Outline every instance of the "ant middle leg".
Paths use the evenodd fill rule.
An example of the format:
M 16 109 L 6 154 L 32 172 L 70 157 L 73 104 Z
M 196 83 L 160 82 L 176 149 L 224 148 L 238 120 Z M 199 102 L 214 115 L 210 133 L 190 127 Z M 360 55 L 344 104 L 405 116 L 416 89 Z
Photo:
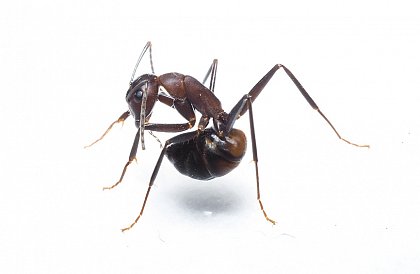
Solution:
M 210 75 L 210 81 L 209 90 L 214 93 L 216 77 L 217 72 L 218 60 L 216 59 L 214 59 L 211 66 L 206 74 L 202 83 L 205 84 L 205 83 Z M 199 121 L 198 127 L 198 131 L 204 131 L 204 130 L 207 126 L 209 122 L 210 118 L 208 115 L 202 115 Z
M 216 77 L 217 72 L 218 60 L 216 59 L 214 59 L 211 66 L 210 67 L 203 80 L 202 83 L 205 84 L 209 76 L 210 76 L 210 84 L 209 89 L 213 92 L 214 92 Z
M 279 64 L 276 64 L 251 90 L 248 94 L 252 103 L 255 100 L 278 69 L 283 68 L 286 73 L 313 109 L 317 111 L 329 125 L 333 130 L 339 139 L 351 145 L 359 147 L 365 147 L 369 148 L 369 145 L 360 145 L 349 141 L 341 136 L 329 120 L 321 111 L 315 102 L 310 96 L 290 70 L 283 65 Z M 239 114 L 238 118 L 244 114 L 248 109 L 246 105 Z
M 180 143 L 185 142 L 190 140 L 196 136 L 196 132 L 194 130 L 193 132 L 189 132 L 178 135 L 166 141 L 164 146 L 158 159 L 150 179 L 148 187 L 140 212 L 132 224 L 127 227 L 122 229 L 122 233 L 123 232 L 132 228 L 138 221 L 143 214 L 151 189 L 158 174 L 160 168 L 168 146 L 175 143 Z

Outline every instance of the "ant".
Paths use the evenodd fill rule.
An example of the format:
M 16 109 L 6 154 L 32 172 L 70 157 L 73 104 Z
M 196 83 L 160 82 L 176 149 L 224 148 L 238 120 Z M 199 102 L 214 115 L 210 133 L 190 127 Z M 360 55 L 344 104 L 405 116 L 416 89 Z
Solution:
M 236 121 L 248 111 L 249 117 L 253 160 L 255 167 L 258 203 L 265 219 L 274 225 L 275 221 L 269 218 L 263 206 L 260 195 L 257 148 L 253 117 L 252 104 L 265 87 L 272 77 L 279 69 L 283 69 L 312 108 L 317 111 L 333 130 L 339 139 L 351 145 L 359 147 L 369 147 L 369 145 L 358 145 L 343 138 L 313 100 L 290 70 L 283 65 L 277 64 L 246 94 L 242 97 L 229 113 L 225 112 L 219 99 L 214 95 L 214 91 L 218 61 L 215 59 L 209 69 L 202 83 L 190 76 L 174 72 L 158 76 L 154 74 L 151 43 L 149 40 L 143 49 L 134 68 L 126 95 L 129 110 L 123 113 L 117 120 L 112 123 L 101 137 L 85 148 L 89 147 L 103 139 L 115 124 L 122 123 L 131 115 L 135 118 L 135 124 L 138 129 L 132 147 L 128 160 L 124 167 L 119 180 L 113 185 L 103 189 L 112 189 L 122 182 L 124 176 L 128 166 L 136 159 L 136 155 L 140 140 L 144 151 L 144 130 L 148 130 L 153 135 L 152 131 L 163 132 L 183 132 L 193 128 L 196 122 L 195 109 L 201 114 L 197 130 L 180 134 L 167 140 L 163 147 L 152 174 L 144 200 L 139 214 L 132 224 L 121 230 L 125 231 L 132 228 L 143 214 L 148 197 L 165 155 L 179 172 L 194 179 L 201 180 L 209 180 L 225 175 L 238 166 L 246 151 L 247 142 L 245 134 L 241 130 L 233 128 Z M 171 124 L 149 123 L 155 102 L 160 102 L 174 109 L 186 119 L 187 123 Z M 152 74 L 143 74 L 134 80 L 135 73 L 140 62 L 148 50 Z M 208 88 L 204 85 L 210 74 L 210 84 Z M 211 119 L 214 127 L 207 127 Z M 161 92 L 162 87 L 167 93 Z

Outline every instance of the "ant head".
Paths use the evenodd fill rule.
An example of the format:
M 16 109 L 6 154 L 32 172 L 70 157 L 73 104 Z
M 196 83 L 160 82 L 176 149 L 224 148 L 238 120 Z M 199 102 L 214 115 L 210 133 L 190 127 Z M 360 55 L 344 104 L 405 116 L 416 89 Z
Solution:
M 135 119 L 136 126 L 139 127 L 142 115 L 146 121 L 150 118 L 152 111 L 158 96 L 158 91 L 157 76 L 149 74 L 144 74 L 139 77 L 132 82 L 131 82 L 128 90 L 126 94 L 126 100 L 128 104 L 131 114 Z

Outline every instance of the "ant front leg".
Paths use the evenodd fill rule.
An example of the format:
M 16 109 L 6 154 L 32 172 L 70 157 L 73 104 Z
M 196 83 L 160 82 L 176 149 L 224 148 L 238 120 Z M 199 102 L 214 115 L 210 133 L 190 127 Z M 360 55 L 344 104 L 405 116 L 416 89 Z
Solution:
M 85 146 L 84 148 L 88 148 L 92 146 L 103 139 L 105 137 L 115 124 L 120 123 L 122 123 L 123 125 L 124 122 L 130 114 L 130 113 L 131 112 L 127 111 L 123 113 L 117 120 L 112 123 L 111 124 L 107 129 L 102 135 L 102 136 L 90 144 Z
M 185 131 L 193 127 L 196 119 L 194 111 L 189 101 L 185 100 L 183 101 L 174 99 L 163 94 L 157 95 L 157 99 L 163 103 L 174 108 L 188 121 L 187 123 L 173 124 L 165 124 L 149 123 L 146 119 L 144 126 L 141 125 L 139 117 L 135 117 L 138 128 L 130 153 L 129 158 L 124 167 L 121 175 L 119 180 L 113 185 L 108 187 L 104 187 L 103 189 L 111 189 L 115 187 L 122 182 L 128 167 L 132 162 L 136 160 L 136 156 L 139 144 L 142 134 L 142 130 L 156 131 L 161 132 L 180 132 Z M 156 85 L 156 93 L 158 88 Z
M 154 74 L 154 70 L 152 58 L 152 46 L 150 41 L 148 41 L 142 51 L 137 61 L 131 77 L 130 84 L 132 83 L 138 66 L 143 57 L 147 50 L 149 51 L 150 66 L 151 68 L 152 73 Z M 118 123 L 124 123 L 124 122 L 130 114 L 130 111 L 126 111 L 115 121 L 109 126 L 105 132 L 101 137 L 90 144 L 84 147 L 85 148 L 91 147 L 92 146 L 104 138 L 114 125 Z
M 283 68 L 286 73 L 289 77 L 294 83 L 298 89 L 312 108 L 318 112 L 329 125 L 333 130 L 339 139 L 351 145 L 359 147 L 365 147 L 369 148 L 369 145 L 360 145 L 349 141 L 341 136 L 329 120 L 321 111 L 317 105 L 314 101 L 306 91 L 290 70 L 283 65 L 277 64 L 256 84 L 248 94 L 250 97 L 252 102 L 257 98 L 266 85 L 271 79 L 274 74 L 278 69 Z M 247 111 L 248 107 L 244 107 L 237 118 L 241 116 Z
M 109 187 L 103 187 L 103 190 L 107 189 L 111 189 L 118 185 L 122 180 L 124 176 L 128 166 L 129 165 L 136 159 L 135 156 L 136 154 L 139 141 L 139 131 L 136 135 L 135 140 L 134 142 L 130 153 L 129 160 L 125 165 L 121 176 L 119 180 L 113 185 Z M 116 123 L 123 123 L 130 114 L 130 112 L 126 111 L 115 121 L 110 125 L 101 137 L 89 145 L 85 146 L 85 148 L 86 148 L 90 147 L 98 142 L 103 139 Z
M 180 132 L 185 131 L 191 128 L 195 125 L 196 119 L 195 113 L 190 103 L 186 100 L 183 101 L 174 99 L 162 93 L 158 95 L 158 100 L 166 105 L 176 109 L 181 116 L 187 120 L 187 123 L 170 124 L 152 123 L 146 123 L 145 128 L 146 130 L 162 132 Z
M 145 130 L 155 131 L 162 132 L 180 132 L 185 131 L 193 127 L 196 119 L 195 114 L 193 110 L 191 105 L 186 101 L 184 102 L 167 97 L 163 95 L 159 95 L 159 98 L 163 100 L 163 103 L 170 105 L 170 104 L 185 118 L 190 121 L 188 123 L 178 124 L 163 124 L 147 123 L 144 127 Z M 115 187 L 122 182 L 128 167 L 133 161 L 136 161 L 136 156 L 140 139 L 140 133 L 141 128 L 139 127 L 134 140 L 130 153 L 129 158 L 124 167 L 121 175 L 119 180 L 113 185 L 108 187 L 104 187 L 103 189 L 111 189 Z M 169 102 L 172 101 L 172 103 Z
M 107 187 L 103 187 L 103 190 L 107 190 L 111 189 L 115 187 L 122 182 L 123 179 L 125 175 L 126 171 L 128 167 L 133 161 L 137 161 L 136 156 L 139 142 L 140 138 L 140 131 L 138 130 L 135 136 L 135 138 L 130 152 L 129 159 L 126 163 L 124 167 L 121 175 L 120 178 L 116 183 L 111 186 Z

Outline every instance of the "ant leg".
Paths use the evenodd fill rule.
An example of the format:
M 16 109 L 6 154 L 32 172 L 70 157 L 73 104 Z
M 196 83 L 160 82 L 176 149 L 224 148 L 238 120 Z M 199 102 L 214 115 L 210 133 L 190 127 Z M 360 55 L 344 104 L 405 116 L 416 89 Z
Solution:
M 158 100 L 166 105 L 176 109 L 189 123 L 175 124 L 171 124 L 149 123 L 145 125 L 145 129 L 153 131 L 166 132 L 181 132 L 187 130 L 191 128 L 195 125 L 196 119 L 195 113 L 191 103 L 185 100 L 176 100 L 169 96 L 161 92 L 158 96 Z M 203 81 L 204 83 L 210 75 L 210 89 L 213 93 L 214 91 L 218 61 L 217 59 L 214 59 L 212 64 L 209 69 Z M 199 129 L 204 129 L 207 125 L 209 121 L 210 117 L 203 115 L 200 120 L 199 125 Z
M 257 98 L 266 85 L 271 79 L 274 74 L 278 69 L 283 68 L 286 73 L 289 77 L 294 83 L 298 89 L 312 108 L 318 112 L 334 131 L 339 139 L 351 145 L 359 147 L 369 147 L 369 145 L 362 145 L 356 144 L 345 139 L 340 135 L 333 125 L 329 120 L 321 111 L 314 101 L 306 91 L 290 70 L 285 67 L 285 66 L 280 64 L 276 64 L 258 83 L 254 86 L 248 94 L 251 98 L 252 102 Z M 242 116 L 248 109 L 248 107 L 244 107 L 238 116 Z
M 173 105 L 181 115 L 189 121 L 188 123 L 180 124 L 146 124 L 144 127 L 145 130 L 165 132 L 179 132 L 187 130 L 193 127 L 195 123 L 195 114 L 190 104 L 181 102 L 182 101 L 173 100 Z M 138 130 L 135 137 L 129 157 L 129 160 L 126 162 L 119 180 L 113 185 L 108 187 L 104 187 L 103 189 L 111 189 L 115 187 L 122 182 L 128 167 L 132 162 L 136 160 L 136 156 L 141 134 L 141 126 L 139 126 Z
M 117 120 L 112 123 L 102 135 L 101 137 L 90 144 L 85 146 L 84 148 L 88 148 L 92 146 L 104 138 L 106 134 L 110 131 L 113 126 L 118 123 L 123 123 L 130 114 L 130 113 L 131 112 L 127 111 L 123 113 Z
M 122 229 L 122 233 L 123 232 L 132 228 L 138 221 L 142 215 L 144 211 L 145 207 L 151 188 L 152 187 L 157 176 L 168 146 L 175 143 L 181 143 L 190 140 L 196 136 L 196 132 L 189 132 L 174 137 L 166 141 L 156 164 L 153 172 L 151 176 L 146 194 L 139 214 L 136 218 L 132 224 L 127 227 Z
M 187 123 L 173 124 L 148 123 L 144 127 L 147 130 L 163 132 L 179 132 L 187 130 L 191 128 L 195 125 L 196 120 L 195 113 L 190 103 L 187 101 L 176 100 L 170 97 L 160 94 L 158 98 L 165 104 L 174 108 L 188 121 Z
M 173 132 L 177 132 L 184 131 L 192 127 L 191 123 L 187 123 L 185 124 L 151 124 L 145 125 L 145 129 L 148 130 L 154 131 Z M 137 160 L 136 157 L 138 147 L 140 138 L 140 127 L 135 136 L 135 137 L 129 157 L 129 159 L 126 163 L 124 167 L 121 175 L 119 180 L 114 184 L 113 185 L 108 187 L 104 187 L 103 190 L 110 189 L 114 188 L 115 187 L 122 182 L 128 167 L 132 162 Z
M 137 151 L 140 137 L 140 131 L 138 130 L 136 134 L 129 157 L 129 159 L 126 163 L 124 167 L 121 175 L 119 180 L 113 185 L 108 187 L 103 187 L 103 190 L 110 189 L 114 188 L 115 187 L 122 182 L 123 179 L 125 174 L 128 167 L 133 161 L 137 161 L 136 158 Z
M 214 59 L 211 66 L 206 74 L 202 83 L 205 84 L 205 83 L 210 75 L 210 83 L 209 87 L 210 91 L 214 93 L 215 84 L 217 71 L 218 61 L 217 59 Z M 203 131 L 207 126 L 209 122 L 210 118 L 208 115 L 202 115 L 199 122 L 198 126 L 198 130 L 201 131 Z
M 216 79 L 217 68 L 218 64 L 218 60 L 216 59 L 214 59 L 211 66 L 210 67 L 204 78 L 204 79 L 202 82 L 204 85 L 207 80 L 210 74 L 211 74 L 210 83 L 209 89 L 213 92 L 214 92 L 215 83 Z
M 150 123 L 144 126 L 146 130 L 161 132 L 166 132 L 175 133 L 185 131 L 193 127 L 193 126 L 195 122 L 195 118 L 193 122 L 192 122 L 180 124 L 164 124 Z
M 267 221 L 271 222 L 274 226 L 276 223 L 274 220 L 270 219 L 265 211 L 261 200 L 260 193 L 259 180 L 258 163 L 258 159 L 255 132 L 253 115 L 251 98 L 247 97 L 246 101 L 249 112 L 250 127 L 252 146 L 253 155 L 253 159 L 255 166 L 256 175 L 257 189 L 257 199 L 259 203 L 261 209 Z
M 105 187 L 102 189 L 111 189 L 121 183 L 126 172 L 128 166 L 136 159 L 136 155 L 138 147 L 140 136 L 140 129 L 136 135 L 134 140 L 130 154 L 129 159 L 125 165 L 122 173 L 119 180 L 113 185 L 109 187 Z M 149 50 L 149 55 L 151 70 L 154 75 L 154 69 L 153 65 L 152 56 L 151 42 L 148 41 L 142 51 L 137 61 L 132 74 L 130 81 L 130 86 L 133 81 L 137 68 L 139 64 L 147 50 Z M 124 122 L 126 118 L 130 115 L 129 110 L 120 116 L 117 121 L 113 122 L 102 136 L 97 140 L 88 146 L 84 148 L 89 147 L 99 141 L 109 132 L 113 125 L 120 122 Z M 160 142 L 152 133 L 151 134 Z M 144 145 L 143 139 L 142 143 L 143 147 Z
M 240 113 L 246 108 L 249 112 L 250 130 L 251 136 L 251 140 L 253 156 L 253 161 L 255 165 L 256 178 L 257 188 L 257 198 L 258 202 L 266 220 L 270 222 L 275 226 L 276 222 L 270 218 L 268 216 L 264 209 L 261 199 L 260 192 L 259 181 L 258 158 L 255 131 L 253 115 L 252 106 L 252 98 L 246 93 L 241 99 L 233 108 L 229 114 L 227 123 L 225 129 L 226 135 L 229 133 L 233 126 Z

